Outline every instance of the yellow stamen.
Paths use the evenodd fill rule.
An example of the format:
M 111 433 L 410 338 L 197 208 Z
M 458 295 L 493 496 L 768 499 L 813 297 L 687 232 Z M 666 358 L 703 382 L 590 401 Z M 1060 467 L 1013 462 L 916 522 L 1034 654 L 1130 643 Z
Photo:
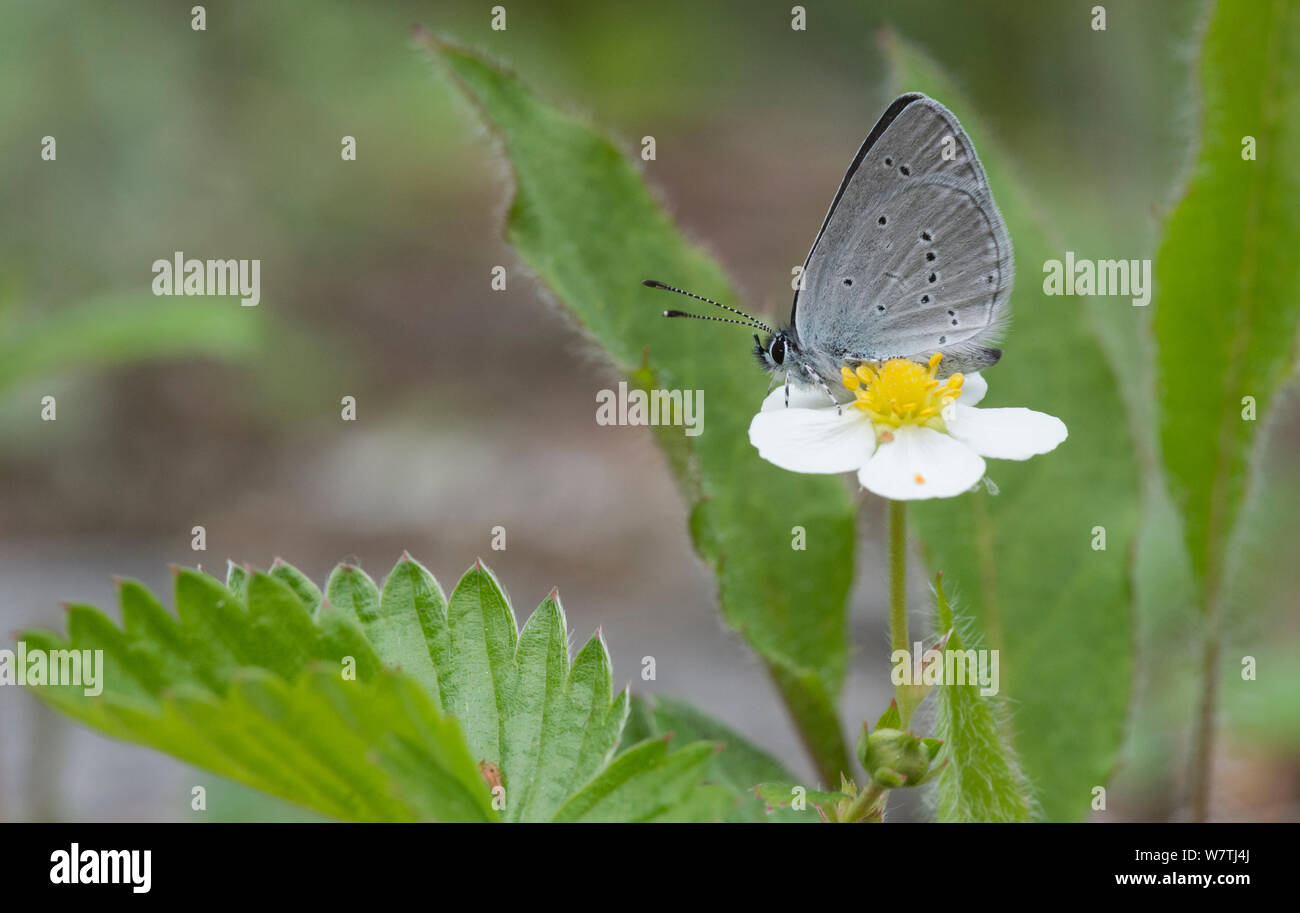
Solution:
M 928 359 L 928 367 L 908 359 L 895 358 L 873 368 L 861 363 L 854 371 L 842 368 L 843 385 L 855 394 L 854 406 L 868 414 L 874 424 L 894 428 L 906 425 L 922 425 L 944 430 L 942 411 L 960 396 L 964 380 L 962 374 L 954 374 L 941 382 L 935 377 L 943 354 L 936 352 Z

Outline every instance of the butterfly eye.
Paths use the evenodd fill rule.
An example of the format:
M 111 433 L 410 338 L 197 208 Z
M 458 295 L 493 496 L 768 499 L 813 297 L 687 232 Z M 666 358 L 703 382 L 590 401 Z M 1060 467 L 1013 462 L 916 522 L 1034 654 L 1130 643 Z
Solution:
M 786 352 L 786 344 L 782 338 L 778 337 L 773 340 L 770 348 L 769 353 L 774 363 L 778 365 L 783 364 Z

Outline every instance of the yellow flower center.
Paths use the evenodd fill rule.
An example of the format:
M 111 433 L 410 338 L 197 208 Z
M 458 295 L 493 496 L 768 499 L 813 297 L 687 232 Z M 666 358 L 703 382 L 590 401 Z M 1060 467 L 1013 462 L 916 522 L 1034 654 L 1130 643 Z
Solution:
M 945 430 L 941 412 L 960 396 L 964 378 L 959 372 L 941 382 L 935 377 L 942 353 L 934 353 L 927 367 L 907 359 L 895 358 L 875 366 L 860 364 L 853 370 L 846 366 L 841 368 L 843 385 L 855 395 L 853 406 L 868 414 L 873 424 L 897 428 L 904 425 L 923 425 Z

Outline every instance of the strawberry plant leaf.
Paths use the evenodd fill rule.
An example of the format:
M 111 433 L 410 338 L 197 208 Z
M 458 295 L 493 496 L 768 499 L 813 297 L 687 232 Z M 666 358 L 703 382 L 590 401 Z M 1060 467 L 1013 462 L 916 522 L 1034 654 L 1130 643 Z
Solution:
M 1200 140 L 1193 171 L 1180 200 L 1169 216 L 1156 261 L 1157 297 L 1152 330 L 1157 344 L 1156 382 L 1160 451 L 1167 487 L 1181 525 L 1182 540 L 1189 566 L 1190 603 L 1199 616 L 1202 640 L 1199 661 L 1179 656 L 1173 662 L 1197 667 L 1200 683 L 1188 787 L 1193 819 L 1208 815 L 1220 678 L 1225 672 L 1222 654 L 1230 602 L 1253 612 L 1252 600 L 1233 600 L 1228 592 L 1241 559 L 1243 512 L 1256 477 L 1260 449 L 1273 407 L 1296 372 L 1300 313 L 1300 179 L 1293 159 L 1300 137 L 1300 4 L 1283 0 L 1249 4 L 1224 0 L 1215 5 L 1204 34 L 1199 62 Z
M 933 761 L 936 749 L 942 757 L 931 795 L 940 822 L 1026 822 L 1034 809 L 1027 781 L 1005 733 L 1005 718 L 994 698 L 982 696 L 976 683 L 956 684 L 942 682 L 936 686 L 938 742 L 927 738 L 926 748 Z M 950 651 L 966 650 L 941 580 L 935 584 L 939 632 L 951 631 L 946 647 Z
M 764 803 L 757 800 L 753 792 L 755 786 L 766 781 L 794 782 L 797 778 L 779 761 L 737 732 L 682 700 L 662 695 L 633 697 L 631 714 L 624 736 L 625 742 L 633 743 L 652 738 L 672 738 L 680 743 L 702 740 L 720 745 L 705 782 L 726 790 L 731 799 L 726 820 L 796 822 L 809 820 L 804 814 L 787 810 L 768 812 Z
M 489 569 L 476 562 L 447 599 L 426 568 L 405 554 L 381 587 L 358 567 L 341 564 L 330 576 L 325 595 L 293 567 L 278 560 L 269 574 L 230 564 L 226 585 L 197 570 L 176 571 L 176 617 L 136 581 L 120 582 L 121 628 L 92 606 L 69 606 L 67 638 L 36 630 L 20 635 L 28 649 L 103 651 L 102 694 L 88 695 L 82 686 L 43 684 L 35 689 L 49 704 L 111 735 L 146 745 L 333 817 L 354 820 L 528 821 L 565 820 L 718 820 L 730 814 L 733 792 L 703 782 L 717 749 L 704 741 L 671 752 L 657 739 L 625 752 L 633 758 L 611 766 L 629 712 L 628 691 L 613 693 L 609 654 L 598 631 L 569 662 L 569 633 L 557 592 L 552 592 L 519 632 L 508 598 Z M 495 764 L 503 792 L 493 793 L 483 767 Z
M 562 806 L 555 820 L 562 822 L 613 822 L 698 821 L 702 808 L 716 813 L 721 794 L 717 788 L 701 787 L 701 781 L 708 770 L 717 746 L 699 741 L 671 753 L 666 739 L 653 739 L 638 744 L 618 757 L 601 773 Z

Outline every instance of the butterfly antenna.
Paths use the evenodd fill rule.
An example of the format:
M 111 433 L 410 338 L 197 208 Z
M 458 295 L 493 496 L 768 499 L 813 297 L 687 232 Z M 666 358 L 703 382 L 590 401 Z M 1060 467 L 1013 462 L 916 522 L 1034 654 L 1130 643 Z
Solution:
M 738 309 L 676 287 L 654 280 L 643 280 L 642 283 L 645 287 L 667 290 L 708 303 L 737 315 L 745 322 L 717 317 L 707 317 L 674 310 L 664 310 L 664 317 L 690 317 L 746 325 L 760 329 L 770 334 L 775 334 L 775 331 L 764 323 Z
M 760 326 L 740 320 L 707 315 L 701 315 L 675 310 L 666 310 L 662 312 L 664 317 L 676 318 L 680 317 L 712 321 L 717 322 L 724 322 L 744 326 L 751 329 L 763 329 Z

